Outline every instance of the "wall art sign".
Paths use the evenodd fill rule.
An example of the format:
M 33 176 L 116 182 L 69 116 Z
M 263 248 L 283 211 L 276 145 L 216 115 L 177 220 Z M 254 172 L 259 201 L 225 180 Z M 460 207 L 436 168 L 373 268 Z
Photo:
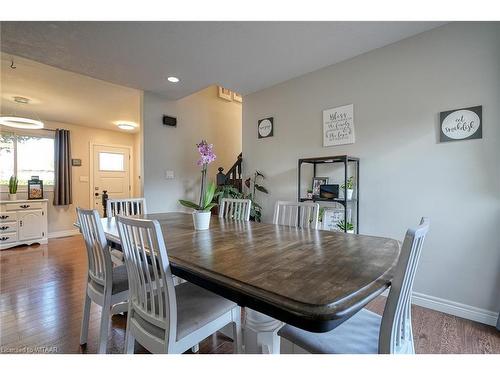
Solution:
M 337 224 L 344 220 L 344 210 L 342 209 L 325 209 L 323 216 L 322 223 L 322 228 L 325 230 L 335 231 L 339 231 Z
M 274 126 L 274 121 L 273 117 L 269 117 L 259 120 L 258 121 L 258 138 L 266 138 L 271 137 L 273 136 Z
M 472 107 L 440 112 L 440 142 L 445 142 L 472 139 L 478 139 L 482 138 L 482 106 Z
M 352 104 L 325 110 L 323 112 L 323 146 L 325 147 L 348 144 L 351 144 L 355 142 L 353 114 L 353 104 Z

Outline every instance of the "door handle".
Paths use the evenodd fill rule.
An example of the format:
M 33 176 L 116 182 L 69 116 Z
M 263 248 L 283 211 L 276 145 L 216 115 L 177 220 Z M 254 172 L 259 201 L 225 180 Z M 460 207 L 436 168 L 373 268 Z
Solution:
M 10 217 L 7 215 L 2 215 L 1 214 L 0 219 L 6 219 Z
M 93 194 L 97 197 L 98 195 L 99 197 L 99 193 L 97 192 Z
M 2 226 L 1 228 L 0 226 L 0 230 L 5 230 L 9 228 L 9 226 Z
M 0 241 L 4 241 L 10 238 L 11 237 L 4 237 L 6 236 L 2 237 L 1 236 Z
M 23 204 L 25 205 L 20 205 L 20 208 L 24 208 L 22 209 L 28 208 L 31 206 L 27 204 Z

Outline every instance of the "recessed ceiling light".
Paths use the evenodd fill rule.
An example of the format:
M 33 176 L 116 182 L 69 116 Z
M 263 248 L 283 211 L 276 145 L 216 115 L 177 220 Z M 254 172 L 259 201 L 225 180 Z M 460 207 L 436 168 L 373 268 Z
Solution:
M 174 83 L 176 83 L 180 81 L 180 79 L 174 76 L 171 76 L 167 78 L 168 81 Z
M 44 126 L 44 122 L 37 120 L 28 118 L 16 116 L 0 116 L 0 125 L 17 128 L 26 129 L 42 129 Z
M 125 130 L 134 130 L 136 127 L 136 125 L 131 123 L 118 123 L 117 125 L 120 129 Z

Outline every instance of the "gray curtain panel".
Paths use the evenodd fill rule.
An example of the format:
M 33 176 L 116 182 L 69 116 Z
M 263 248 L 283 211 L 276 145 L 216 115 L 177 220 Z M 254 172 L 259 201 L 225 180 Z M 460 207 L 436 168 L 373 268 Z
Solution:
M 55 149 L 55 175 L 54 198 L 53 202 L 54 206 L 68 205 L 72 203 L 72 190 L 71 167 L 71 157 L 70 134 L 70 130 L 57 129 L 55 133 L 55 141 L 54 145 Z

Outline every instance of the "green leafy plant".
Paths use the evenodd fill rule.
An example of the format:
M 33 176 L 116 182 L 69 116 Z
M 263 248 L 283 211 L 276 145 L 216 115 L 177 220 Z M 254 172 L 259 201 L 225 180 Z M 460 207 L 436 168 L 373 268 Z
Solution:
M 239 199 L 243 199 L 244 197 L 243 193 L 238 190 L 238 189 L 231 185 L 222 185 L 218 187 L 217 186 L 216 194 L 215 192 L 214 198 L 218 200 L 219 204 L 223 198 Z
M 353 189 L 353 184 L 354 186 L 353 180 L 353 176 L 352 176 L 350 177 L 349 177 L 346 183 L 341 185 L 341 189 L 345 189 L 347 186 L 347 189 Z
M 307 193 L 313 194 L 311 193 L 313 193 L 313 189 L 307 189 Z
M 256 170 L 253 177 L 246 178 L 245 183 L 246 188 L 253 192 L 244 195 L 244 199 L 250 199 L 252 202 L 250 214 L 251 219 L 260 222 L 262 215 L 262 208 L 256 201 L 256 195 L 257 191 L 267 194 L 270 192 L 260 183 L 266 178 L 261 171 Z
M 18 189 L 18 181 L 17 177 L 13 175 L 13 176 L 10 177 L 9 182 L 9 194 L 16 194 Z
M 351 223 L 343 220 L 338 223 L 337 222 L 337 227 L 343 231 L 350 231 L 354 230 L 354 227 L 352 223 Z
M 325 207 L 320 207 L 318 214 L 318 221 L 320 222 L 324 221 L 323 220 L 325 209 Z M 312 218 L 311 221 L 312 223 Z
M 185 200 L 179 200 L 179 203 L 185 207 L 193 209 L 197 211 L 207 212 L 211 210 L 211 209 L 218 204 L 213 202 L 216 189 L 215 183 L 210 182 L 207 187 L 200 201 L 202 203 L 198 204 L 193 202 Z

